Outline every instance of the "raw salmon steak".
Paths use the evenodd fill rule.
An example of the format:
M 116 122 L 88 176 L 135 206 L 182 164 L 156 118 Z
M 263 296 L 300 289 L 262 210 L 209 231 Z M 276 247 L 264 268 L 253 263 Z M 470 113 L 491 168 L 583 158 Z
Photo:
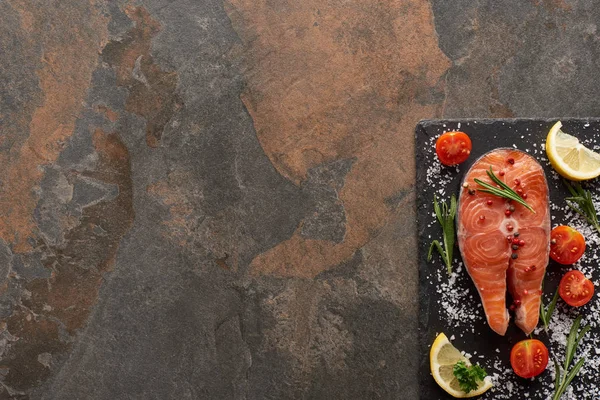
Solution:
M 465 175 L 459 198 L 457 221 L 457 238 L 463 261 L 479 293 L 489 326 L 500 335 L 505 335 L 509 321 L 506 301 L 507 288 L 513 300 L 516 325 L 527 334 L 531 333 L 538 323 L 542 283 L 549 257 L 550 243 L 550 221 L 548 187 L 543 169 L 533 157 L 521 151 L 501 148 L 487 153 L 477 160 Z M 496 186 L 485 172 L 491 168 L 498 178 L 518 193 L 533 208 L 533 212 L 517 202 L 476 190 L 483 188 L 475 182 L 475 178 Z

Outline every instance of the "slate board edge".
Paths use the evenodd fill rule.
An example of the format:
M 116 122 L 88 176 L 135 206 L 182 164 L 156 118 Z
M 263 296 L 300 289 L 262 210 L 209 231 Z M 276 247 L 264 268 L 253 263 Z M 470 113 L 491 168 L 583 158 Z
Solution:
M 600 124 L 600 118 L 596 117 L 583 118 L 579 117 L 539 118 L 532 117 L 530 118 L 480 118 L 426 119 L 419 121 L 415 128 L 415 180 L 417 219 L 417 238 L 420 242 L 423 227 L 419 212 L 423 200 L 420 195 L 420 182 L 425 182 L 424 178 L 427 173 L 426 168 L 419 168 L 426 158 L 421 149 L 429 135 L 425 128 L 446 125 L 475 123 L 481 125 L 500 123 L 514 124 L 522 122 L 539 123 L 552 123 L 558 121 L 566 121 L 580 123 Z M 436 385 L 430 374 L 424 374 L 424 363 L 429 363 L 428 356 L 430 343 L 427 340 L 425 333 L 428 328 L 431 303 L 428 294 L 423 292 L 423 288 L 426 287 L 424 280 L 427 278 L 421 267 L 422 261 L 426 256 L 419 242 L 418 251 L 419 309 L 418 324 L 419 346 L 419 396 L 422 397 L 422 388 L 427 386 Z M 453 397 L 446 395 L 449 399 Z M 479 155 L 474 158 L 479 158 Z

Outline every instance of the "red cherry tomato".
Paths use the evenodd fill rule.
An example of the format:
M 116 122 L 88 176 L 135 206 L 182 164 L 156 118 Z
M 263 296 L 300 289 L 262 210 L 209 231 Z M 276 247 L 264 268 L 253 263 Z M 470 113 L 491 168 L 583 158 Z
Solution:
M 558 226 L 551 230 L 551 238 L 550 257 L 558 263 L 566 265 L 575 263 L 583 255 L 586 246 L 584 237 L 580 232 L 568 226 Z
M 527 339 L 519 342 L 514 345 L 511 351 L 510 358 L 511 365 L 515 373 L 522 378 L 529 378 L 534 377 L 540 374 L 545 370 L 548 363 L 548 350 L 544 343 L 536 339 Z
M 472 147 L 471 141 L 468 135 L 463 132 L 446 132 L 439 137 L 436 142 L 436 153 L 441 163 L 448 166 L 460 164 L 465 161 L 469 157 Z
M 588 279 L 578 270 L 573 270 L 566 273 L 561 280 L 559 286 L 559 296 L 568 304 L 577 307 L 584 305 L 590 301 L 594 293 L 594 284 Z

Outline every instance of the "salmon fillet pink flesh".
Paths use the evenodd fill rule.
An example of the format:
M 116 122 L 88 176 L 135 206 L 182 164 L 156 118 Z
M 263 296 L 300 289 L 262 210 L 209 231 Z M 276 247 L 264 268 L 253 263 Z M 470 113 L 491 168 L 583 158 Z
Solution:
M 457 238 L 463 262 L 479 293 L 489 326 L 500 335 L 505 335 L 509 321 L 509 313 L 507 309 L 506 292 L 510 293 L 513 301 L 509 308 L 514 309 L 516 325 L 527 334 L 531 333 L 538 324 L 542 284 L 548 262 L 550 246 L 550 220 L 548 186 L 544 172 L 540 164 L 529 154 L 513 149 L 496 149 L 481 156 L 466 173 L 460 193 L 457 220 Z M 487 174 L 491 167 L 496 176 L 524 199 L 535 212 L 514 201 L 476 190 L 479 186 L 474 179 L 495 185 Z

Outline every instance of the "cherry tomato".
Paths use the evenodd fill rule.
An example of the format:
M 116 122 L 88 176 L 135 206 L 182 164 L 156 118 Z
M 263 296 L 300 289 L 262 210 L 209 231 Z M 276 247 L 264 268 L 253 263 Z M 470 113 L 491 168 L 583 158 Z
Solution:
M 551 238 L 550 257 L 558 263 L 566 265 L 575 263 L 583 255 L 586 246 L 584 237 L 580 232 L 568 226 L 558 226 L 551 230 Z
M 463 132 L 446 132 L 439 137 L 436 142 L 436 153 L 441 163 L 448 166 L 460 164 L 465 161 L 469 157 L 472 147 L 471 141 L 468 135 Z
M 536 339 L 527 339 L 519 342 L 514 345 L 511 351 L 510 358 L 511 365 L 515 373 L 522 378 L 529 378 L 534 377 L 542 373 L 546 368 L 549 359 L 548 350 L 544 343 Z
M 573 270 L 566 273 L 561 280 L 559 286 L 559 296 L 568 304 L 577 307 L 584 305 L 590 301 L 594 293 L 594 284 L 588 279 L 578 270 Z

